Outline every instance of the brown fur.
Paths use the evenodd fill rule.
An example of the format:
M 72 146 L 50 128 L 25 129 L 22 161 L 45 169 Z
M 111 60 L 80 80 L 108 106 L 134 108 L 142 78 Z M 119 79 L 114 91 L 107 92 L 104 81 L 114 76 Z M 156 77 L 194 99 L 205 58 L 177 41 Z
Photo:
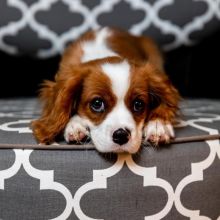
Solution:
M 59 70 L 55 77 L 55 81 L 45 81 L 41 90 L 40 97 L 44 104 L 42 114 L 40 118 L 32 123 L 33 131 L 35 136 L 40 143 L 52 143 L 58 135 L 62 133 L 72 114 L 77 113 L 85 116 L 97 124 L 101 123 L 109 112 L 111 111 L 116 102 L 116 98 L 111 90 L 111 84 L 108 78 L 101 72 L 100 64 L 107 62 L 115 63 L 120 62 L 126 58 L 132 67 L 131 80 L 131 84 L 125 100 L 127 106 L 132 112 L 132 102 L 137 96 L 144 100 L 146 104 L 146 110 L 141 114 L 137 115 L 133 114 L 136 122 L 138 123 L 144 118 L 147 120 L 158 118 L 166 122 L 172 122 L 176 115 L 178 107 L 179 95 L 177 91 L 173 86 L 164 72 L 163 67 L 163 61 L 156 45 L 151 39 L 144 37 L 136 37 L 122 31 L 116 30 L 112 30 L 112 34 L 108 39 L 108 43 L 110 48 L 120 55 L 121 58 L 115 57 L 100 59 L 91 61 L 84 63 L 80 63 L 83 52 L 81 45 L 82 41 L 91 40 L 95 37 L 94 32 L 89 32 L 69 47 L 64 54 L 60 66 Z M 89 101 L 96 96 L 102 96 L 108 106 L 107 111 L 98 115 L 92 113 L 88 106 Z M 151 102 L 155 102 L 159 102 L 152 107 Z
M 78 113 L 80 116 L 84 116 L 93 121 L 95 125 L 97 125 L 101 123 L 112 109 L 114 106 L 116 102 L 116 98 L 112 91 L 111 84 L 110 80 L 109 79 L 106 75 L 102 73 L 101 68 L 98 67 L 94 65 L 92 61 L 90 64 L 91 65 L 93 69 L 93 73 L 87 77 L 84 81 L 84 88 L 82 92 L 81 97 L 78 108 Z M 89 104 L 92 99 L 97 97 L 101 97 L 103 99 L 106 106 L 106 111 L 102 113 L 94 114 L 90 109 Z M 112 59 L 101 59 L 98 63 L 110 62 L 114 62 L 114 58 Z
M 84 77 L 88 74 L 90 70 L 88 68 L 74 67 L 72 68 L 66 68 L 62 69 L 62 74 L 60 73 L 56 74 L 55 82 L 46 81 L 43 88 L 42 88 L 40 97 L 44 104 L 41 118 L 33 122 L 32 125 L 35 137 L 42 143 L 50 143 L 55 140 L 55 139 L 63 130 L 69 119 L 71 115 L 72 110 L 73 102 L 77 97 L 77 95 L 81 88 L 83 81 Z

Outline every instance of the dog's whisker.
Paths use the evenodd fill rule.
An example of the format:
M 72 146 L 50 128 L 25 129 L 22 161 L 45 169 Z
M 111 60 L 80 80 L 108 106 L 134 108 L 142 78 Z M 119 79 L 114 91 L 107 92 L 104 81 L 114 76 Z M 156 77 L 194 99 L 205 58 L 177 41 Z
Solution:
M 36 120 L 33 124 L 33 132 L 40 143 L 48 143 L 52 142 L 62 133 L 64 127 L 64 139 L 68 142 L 73 142 L 79 144 L 86 145 L 89 141 L 94 143 L 100 152 L 123 152 L 140 153 L 140 148 L 138 145 L 141 138 L 138 130 L 142 125 L 147 136 L 152 141 L 151 146 L 156 149 L 158 144 L 167 137 L 172 135 L 172 127 L 171 123 L 168 125 L 171 127 L 169 131 L 164 131 L 165 126 L 174 119 L 179 99 L 179 94 L 169 81 L 162 67 L 163 61 L 157 46 L 154 42 L 143 36 L 139 38 L 127 32 L 108 28 L 102 28 L 98 30 L 89 32 L 73 43 L 68 49 L 61 60 L 60 68 L 53 81 L 46 81 L 41 90 L 41 98 L 44 103 L 41 119 Z M 146 120 L 150 121 L 152 118 L 152 122 L 144 124 Z M 135 54 L 135 57 L 131 57 L 130 54 Z M 133 133 L 135 138 L 130 138 Z M 142 59 L 146 57 L 146 61 Z

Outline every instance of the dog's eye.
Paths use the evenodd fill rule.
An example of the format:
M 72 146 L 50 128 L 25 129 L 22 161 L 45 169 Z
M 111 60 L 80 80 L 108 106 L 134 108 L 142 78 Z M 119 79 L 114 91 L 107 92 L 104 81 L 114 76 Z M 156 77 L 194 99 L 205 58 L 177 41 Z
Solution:
M 138 98 L 134 100 L 133 103 L 133 110 L 136 112 L 142 112 L 143 111 L 145 107 L 145 103 L 140 99 L 138 99 Z
M 100 113 L 105 111 L 105 106 L 104 101 L 100 98 L 94 98 L 90 103 L 90 107 L 92 111 Z

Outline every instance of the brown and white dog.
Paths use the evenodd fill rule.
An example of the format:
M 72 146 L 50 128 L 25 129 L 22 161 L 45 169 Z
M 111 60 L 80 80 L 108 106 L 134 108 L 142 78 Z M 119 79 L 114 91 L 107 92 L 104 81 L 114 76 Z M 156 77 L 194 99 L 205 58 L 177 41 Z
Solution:
M 52 143 L 61 133 L 67 142 L 76 141 L 81 141 L 86 135 L 90 136 L 98 151 L 103 152 L 123 152 L 136 153 L 139 149 L 143 138 L 152 142 L 156 145 L 161 142 L 169 142 L 170 138 L 174 138 L 174 131 L 172 125 L 178 109 L 179 94 L 173 86 L 164 72 L 162 59 L 159 51 L 157 47 L 151 39 L 141 36 L 133 36 L 123 31 L 106 27 L 98 30 L 89 32 L 85 34 L 68 48 L 65 52 L 62 59 L 59 70 L 55 77 L 55 81 L 46 81 L 41 91 L 41 98 L 44 103 L 43 111 L 41 118 L 33 122 L 33 128 L 34 134 L 40 143 Z

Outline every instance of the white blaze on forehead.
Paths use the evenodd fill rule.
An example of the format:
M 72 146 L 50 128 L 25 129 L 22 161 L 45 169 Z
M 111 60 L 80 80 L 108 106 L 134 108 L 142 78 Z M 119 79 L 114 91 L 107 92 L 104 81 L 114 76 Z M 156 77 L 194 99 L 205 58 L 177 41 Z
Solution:
M 93 142 L 98 150 L 102 152 L 112 152 L 110 151 L 118 152 L 127 151 L 125 152 L 133 153 L 137 152 L 140 146 L 142 138 L 142 133 L 143 121 L 138 127 L 135 121 L 131 112 L 126 105 L 125 100 L 126 95 L 130 86 L 130 64 L 126 61 L 116 63 L 106 63 L 101 65 L 101 68 L 104 74 L 110 79 L 113 93 L 117 98 L 116 104 L 111 111 L 107 115 L 103 121 L 98 125 L 90 125 L 90 132 Z M 120 128 L 127 129 L 131 132 L 128 142 L 122 145 L 115 143 L 113 139 L 113 133 Z
M 112 85 L 112 89 L 115 95 L 117 96 L 118 100 L 124 99 L 125 96 L 128 90 L 130 83 L 130 67 L 127 61 L 124 61 L 120 63 L 106 63 L 102 65 L 102 69 L 105 74 L 110 78 Z
M 111 56 L 117 56 L 117 54 L 108 47 L 106 39 L 107 39 L 107 37 L 111 35 L 111 31 L 107 28 L 102 28 L 101 30 L 97 31 L 94 39 L 89 41 L 85 41 L 82 45 L 83 55 L 81 59 L 82 62 L 86 62 L 92 60 L 103 58 Z

